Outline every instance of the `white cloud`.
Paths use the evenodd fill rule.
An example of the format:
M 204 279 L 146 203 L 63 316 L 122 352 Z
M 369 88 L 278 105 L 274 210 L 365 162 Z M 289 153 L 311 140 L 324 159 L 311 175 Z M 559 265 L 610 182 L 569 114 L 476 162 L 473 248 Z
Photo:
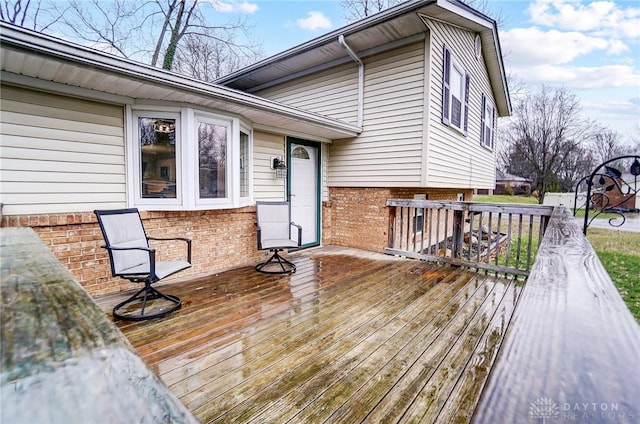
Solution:
M 567 64 L 580 57 L 598 51 L 603 51 L 609 54 L 619 54 L 629 49 L 627 45 L 618 40 L 608 40 L 604 38 L 592 37 L 579 32 L 563 32 L 556 30 L 544 31 L 536 27 L 529 28 L 518 28 L 503 32 L 500 36 L 503 49 L 508 61 L 519 66 L 542 64 Z
M 617 38 L 635 39 L 640 38 L 640 7 L 623 7 L 621 3 L 616 3 L 612 1 L 595 1 L 584 3 L 579 0 L 534 0 L 528 8 L 533 24 L 558 28 L 563 30 L 592 32 L 596 35 Z M 630 5 L 637 5 L 637 2 L 629 2 Z
M 299 28 L 312 31 L 329 29 L 333 26 L 329 18 L 325 16 L 322 12 L 318 11 L 309 11 L 306 18 L 301 18 L 296 20 L 296 24 Z
M 623 100 L 610 99 L 590 100 L 586 100 L 582 99 L 581 103 L 584 115 L 588 117 L 596 120 L 600 123 L 616 131 L 626 138 L 630 141 L 632 136 L 637 136 L 638 132 L 638 123 L 640 119 L 640 105 L 633 101 L 635 99 Z
M 536 66 L 514 66 L 511 70 L 517 77 L 530 83 L 542 83 L 554 85 L 560 85 L 573 90 L 607 88 L 628 88 L 635 89 L 637 93 L 640 83 L 640 73 L 632 67 L 621 65 L 612 65 L 597 67 L 576 67 L 545 65 L 538 65 Z
M 251 3 L 247 1 L 238 2 L 233 0 L 229 1 L 214 0 L 210 3 L 212 3 L 214 7 L 218 12 L 225 13 L 238 13 L 251 14 L 255 13 L 258 9 L 258 5 L 255 3 Z

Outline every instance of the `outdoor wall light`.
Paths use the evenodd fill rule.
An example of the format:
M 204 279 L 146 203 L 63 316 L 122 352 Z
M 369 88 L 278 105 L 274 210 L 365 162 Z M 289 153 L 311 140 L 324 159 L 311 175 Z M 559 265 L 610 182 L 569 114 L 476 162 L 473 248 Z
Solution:
M 277 178 L 281 179 L 286 177 L 287 170 L 287 166 L 285 162 L 280 158 L 275 156 L 272 160 L 272 167 L 276 172 L 276 178 Z

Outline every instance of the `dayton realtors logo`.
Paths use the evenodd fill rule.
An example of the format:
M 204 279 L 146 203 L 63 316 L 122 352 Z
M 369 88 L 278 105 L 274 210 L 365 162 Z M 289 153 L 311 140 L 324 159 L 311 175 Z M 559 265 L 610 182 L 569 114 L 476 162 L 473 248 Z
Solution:
M 627 420 L 633 420 L 639 416 L 633 411 L 622 411 L 618 403 L 577 402 L 573 403 L 566 402 L 558 404 L 550 398 L 542 397 L 530 403 L 529 412 L 529 416 L 533 419 L 545 423 L 549 420 L 561 419 L 561 422 L 585 422 L 593 420 L 599 422 L 610 420 L 615 421 L 622 419 Z
M 529 413 L 532 419 L 541 419 L 543 424 L 548 419 L 554 419 L 560 417 L 560 410 L 558 406 L 552 399 L 544 397 L 540 397 L 535 401 L 530 404 Z

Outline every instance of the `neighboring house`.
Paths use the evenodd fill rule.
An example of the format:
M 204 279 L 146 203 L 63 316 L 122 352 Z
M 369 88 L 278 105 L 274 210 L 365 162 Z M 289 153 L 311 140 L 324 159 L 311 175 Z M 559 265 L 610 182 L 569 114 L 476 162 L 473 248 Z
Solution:
M 382 251 L 387 243 L 388 213 L 385 207 L 386 198 L 470 199 L 474 189 L 490 189 L 495 184 L 495 118 L 510 115 L 511 108 L 495 22 L 460 2 L 445 0 L 409 1 L 284 52 L 210 84 L 116 57 L 3 23 L 1 29 L 2 108 L 1 187 L 4 226 L 31 226 L 93 296 L 130 287 L 110 277 L 107 259 L 92 210 L 102 208 L 139 207 L 149 233 L 192 237 L 194 241 L 194 265 L 189 275 L 210 273 L 254 263 L 260 258 L 255 239 L 255 200 L 291 200 L 294 220 L 304 226 L 303 245 L 335 244 Z
M 496 177 L 495 194 L 513 194 L 520 195 L 522 194 L 527 195 L 531 194 L 533 185 L 530 181 L 523 177 L 518 176 L 506 173 L 496 170 Z
M 596 178 L 594 178 L 594 193 L 604 193 L 606 197 L 595 194 L 591 199 L 597 208 L 613 208 L 623 211 L 636 211 L 640 210 L 640 187 L 637 186 L 640 184 L 640 177 L 635 176 L 630 173 L 625 173 L 615 180 L 611 177 L 605 177 L 604 184 L 595 183 Z M 611 187 L 611 190 L 603 190 L 604 187 Z

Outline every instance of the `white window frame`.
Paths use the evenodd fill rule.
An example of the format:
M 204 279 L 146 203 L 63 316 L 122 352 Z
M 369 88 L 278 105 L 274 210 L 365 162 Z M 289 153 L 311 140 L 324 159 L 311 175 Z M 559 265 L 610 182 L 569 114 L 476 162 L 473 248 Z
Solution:
M 147 105 L 127 105 L 126 110 L 126 174 L 128 204 L 141 210 L 201 210 L 239 208 L 253 203 L 253 130 L 238 118 L 191 108 L 170 107 Z M 140 164 L 141 156 L 138 137 L 138 117 L 147 117 L 149 116 L 176 119 L 176 198 L 143 198 L 141 191 L 141 179 Z M 199 120 L 226 126 L 229 132 L 227 143 L 227 189 L 225 198 L 201 199 L 199 193 L 198 125 Z M 248 190 L 248 196 L 240 197 L 240 130 L 248 135 Z
M 442 105 L 442 123 L 460 132 L 466 136 L 468 129 L 470 78 L 469 74 L 461 64 L 455 57 L 450 49 L 444 46 L 443 70 Z M 452 120 L 453 101 L 454 95 L 451 89 L 451 79 L 454 73 L 455 69 L 461 76 L 460 86 L 462 90 L 460 101 L 461 107 L 460 125 L 456 125 Z
M 127 151 L 128 155 L 127 166 L 127 190 L 129 194 L 129 204 L 137 206 L 144 210 L 160 204 L 169 209 L 179 209 L 184 202 L 184 181 L 182 181 L 183 147 L 182 140 L 184 136 L 180 110 L 175 108 L 151 107 L 140 109 L 134 109 L 127 107 Z M 141 151 L 139 144 L 139 137 L 138 118 L 150 116 L 160 118 L 176 119 L 176 127 L 175 131 L 176 137 L 176 198 L 142 198 Z
M 487 96 L 483 94 L 482 96 L 481 123 L 481 131 L 480 144 L 484 147 L 493 150 L 494 146 L 496 112 L 495 108 Z
M 191 161 L 191 165 L 196 172 L 190 173 L 193 178 L 193 194 L 195 198 L 194 202 L 197 208 L 231 208 L 238 202 L 234 202 L 234 193 L 239 192 L 239 185 L 238 178 L 234 178 L 235 163 L 234 156 L 239 155 L 238 149 L 234 148 L 236 139 L 239 148 L 239 132 L 235 135 L 234 127 L 238 127 L 234 123 L 234 119 L 226 119 L 222 116 L 198 111 L 192 111 L 193 115 L 192 137 L 194 138 L 193 147 L 189 149 L 193 154 Z M 225 191 L 226 196 L 222 198 L 200 198 L 199 181 L 198 127 L 201 122 L 225 127 L 227 130 L 227 135 L 225 181 L 226 186 Z
M 249 127 L 241 123 L 238 135 L 240 138 L 240 133 L 244 133 L 248 135 L 247 157 L 243 160 L 240 156 L 241 149 L 238 145 L 238 162 L 240 162 L 238 169 L 238 194 L 240 195 L 241 191 L 240 183 L 241 181 L 240 174 L 240 166 L 247 167 L 248 171 L 247 178 L 247 195 L 239 197 L 239 206 L 248 206 L 253 204 L 253 150 L 252 146 L 253 134 L 253 130 Z M 241 140 L 239 139 L 239 144 Z

